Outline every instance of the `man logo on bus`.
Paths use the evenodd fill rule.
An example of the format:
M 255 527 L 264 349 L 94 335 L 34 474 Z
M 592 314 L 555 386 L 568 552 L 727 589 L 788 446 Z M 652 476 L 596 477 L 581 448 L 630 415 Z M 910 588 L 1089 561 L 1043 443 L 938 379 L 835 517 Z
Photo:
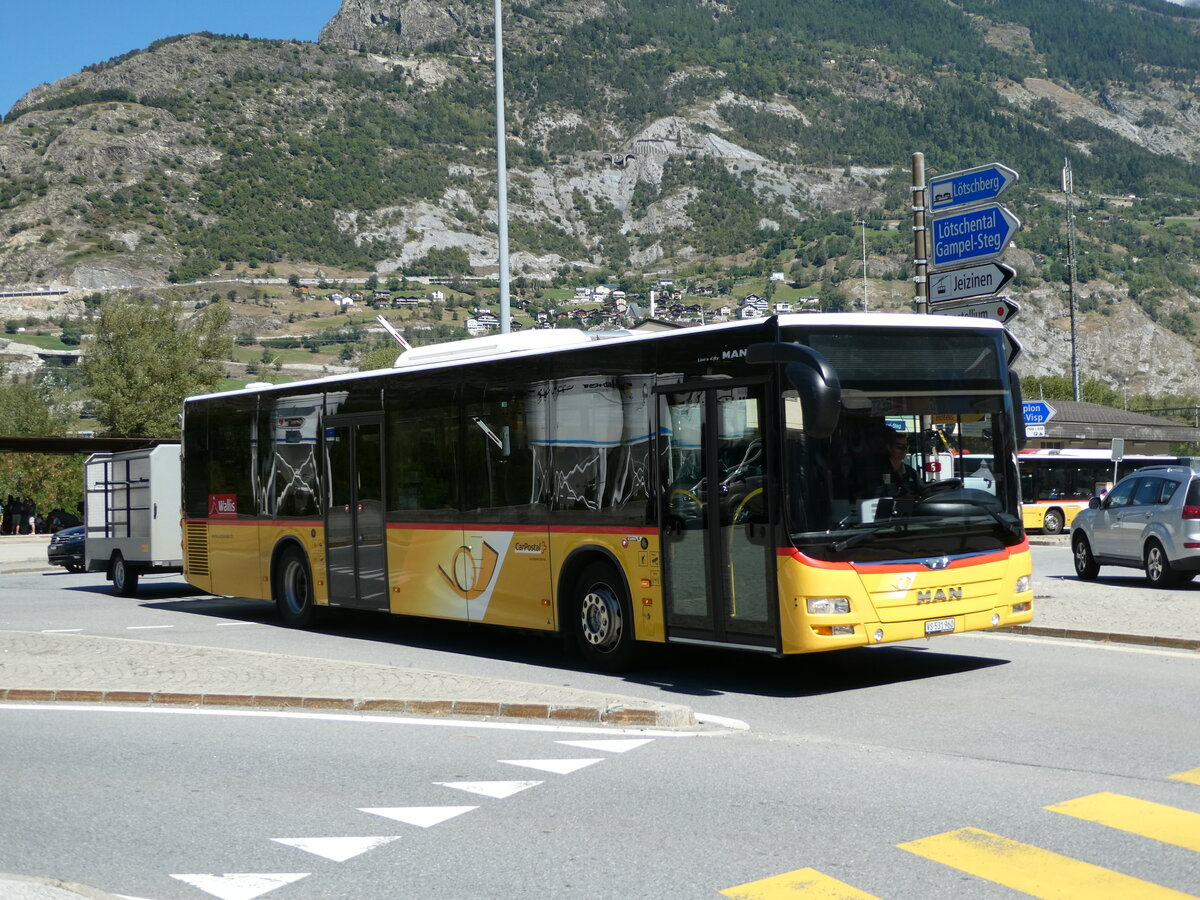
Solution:
M 473 556 L 471 548 L 467 546 L 461 546 L 455 550 L 450 565 L 450 574 L 443 566 L 438 566 L 438 572 L 449 587 L 459 596 L 466 600 L 476 599 L 486 591 L 497 572 L 498 555 L 496 550 L 484 541 L 478 562 Z
M 939 588 L 935 590 L 917 590 L 917 604 L 923 604 L 963 599 L 963 588 L 960 586 L 945 589 Z

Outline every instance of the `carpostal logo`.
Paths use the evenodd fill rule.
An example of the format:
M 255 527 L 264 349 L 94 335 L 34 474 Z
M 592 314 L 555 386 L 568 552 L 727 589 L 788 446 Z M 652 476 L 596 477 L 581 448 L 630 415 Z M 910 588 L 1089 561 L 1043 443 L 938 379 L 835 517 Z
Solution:
M 460 546 L 454 551 L 448 570 L 439 564 L 438 572 L 448 587 L 465 600 L 475 600 L 487 591 L 498 572 L 499 553 L 489 543 L 483 542 L 478 560 L 472 554 L 472 548 L 468 546 Z
M 235 494 L 214 494 L 209 496 L 209 518 L 216 518 L 225 517 L 234 518 L 237 516 L 237 498 Z
M 513 546 L 513 553 L 527 555 L 544 555 L 548 549 L 545 541 L 517 541 Z

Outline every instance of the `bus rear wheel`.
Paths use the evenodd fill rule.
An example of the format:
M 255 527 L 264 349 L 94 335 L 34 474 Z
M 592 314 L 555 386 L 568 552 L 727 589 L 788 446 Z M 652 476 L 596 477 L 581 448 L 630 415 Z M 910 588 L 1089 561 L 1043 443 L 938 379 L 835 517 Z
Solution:
M 1065 518 L 1063 512 L 1057 509 L 1050 509 L 1045 513 L 1043 523 L 1043 529 L 1044 533 L 1054 535 L 1060 534 L 1063 530 L 1065 522 Z
M 620 574 L 610 564 L 597 562 L 587 566 L 576 583 L 573 594 L 572 611 L 577 642 L 583 656 L 590 666 L 606 671 L 621 671 L 634 664 L 636 648 L 627 590 Z
M 316 623 L 319 611 L 314 601 L 311 573 L 306 555 L 295 546 L 285 549 L 276 563 L 273 581 L 273 594 L 281 618 L 287 626 L 295 628 L 308 628 Z

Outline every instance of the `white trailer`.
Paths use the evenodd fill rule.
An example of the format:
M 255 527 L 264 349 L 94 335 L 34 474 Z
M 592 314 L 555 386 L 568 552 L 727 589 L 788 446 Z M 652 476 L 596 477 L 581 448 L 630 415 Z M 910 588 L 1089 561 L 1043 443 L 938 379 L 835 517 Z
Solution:
M 98 453 L 89 457 L 85 464 L 85 563 L 87 571 L 103 571 L 120 596 L 131 596 L 136 592 L 139 576 L 145 573 L 178 573 L 183 571 L 180 444 L 161 444 L 149 449 Z

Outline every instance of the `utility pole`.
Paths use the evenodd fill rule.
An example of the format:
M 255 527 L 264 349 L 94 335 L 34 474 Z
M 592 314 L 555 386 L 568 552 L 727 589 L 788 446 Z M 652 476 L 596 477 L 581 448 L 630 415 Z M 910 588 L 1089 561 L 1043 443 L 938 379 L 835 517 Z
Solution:
M 498 192 L 497 219 L 498 231 L 498 255 L 501 333 L 509 333 L 511 329 L 511 314 L 509 290 L 509 269 L 507 217 L 506 150 L 504 99 L 502 21 L 501 0 L 494 0 L 494 15 L 496 91 L 496 125 Z
M 1062 173 L 1062 188 L 1066 201 L 1068 240 L 1068 293 L 1070 320 L 1071 365 L 1073 400 L 1079 403 L 1081 396 L 1077 352 L 1076 312 L 1076 303 L 1074 287 L 1076 278 L 1075 238 L 1073 204 L 1073 181 L 1069 159 L 1065 158 Z

